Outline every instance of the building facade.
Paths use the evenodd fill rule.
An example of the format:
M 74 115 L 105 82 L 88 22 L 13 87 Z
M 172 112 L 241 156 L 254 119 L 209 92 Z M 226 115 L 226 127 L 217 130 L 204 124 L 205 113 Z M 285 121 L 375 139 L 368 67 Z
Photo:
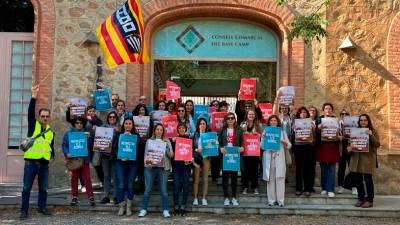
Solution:
M 103 66 L 103 83 L 126 101 L 129 111 L 137 104 L 140 95 L 145 95 L 152 100 L 165 80 L 172 77 L 178 77 L 187 89 L 187 95 L 199 85 L 196 95 L 210 96 L 213 90 L 222 90 L 215 95 L 222 96 L 234 96 L 237 89 L 223 89 L 219 82 L 234 81 L 247 76 L 257 76 L 262 87 L 257 97 L 270 101 L 278 87 L 292 84 L 296 88 L 296 105 L 316 106 L 320 109 L 324 102 L 332 102 L 337 115 L 343 107 L 353 114 L 369 113 L 379 133 L 382 145 L 379 151 L 379 168 L 376 180 L 377 191 L 383 193 L 400 193 L 399 183 L 400 123 L 400 22 L 399 3 L 395 1 L 370 1 L 356 0 L 351 2 L 335 0 L 323 10 L 328 21 L 326 38 L 306 45 L 302 39 L 287 40 L 290 24 L 295 15 L 305 15 L 317 9 L 323 1 L 288 1 L 284 6 L 277 6 L 274 0 L 142 0 L 142 7 L 147 42 L 152 59 L 150 65 L 129 64 L 110 70 Z M 51 170 L 50 179 L 53 186 L 64 185 L 68 181 L 61 151 L 61 138 L 68 126 L 65 120 L 65 104 L 69 97 L 82 96 L 90 99 L 97 79 L 96 67 L 97 57 L 102 55 L 98 45 L 84 42 L 88 33 L 93 32 L 97 26 L 121 4 L 123 0 L 104 1 L 96 0 L 73 1 L 65 0 L 32 0 L 35 12 L 35 32 L 24 37 L 32 41 L 32 81 L 42 83 L 38 101 L 39 107 L 51 108 L 56 139 L 57 159 Z M 20 152 L 10 145 L 10 126 L 3 126 L 1 133 L 0 156 L 1 182 L 21 182 L 23 162 Z M 13 63 L 4 59 L 1 65 L 7 68 L 2 76 L 8 82 L 2 82 L 0 103 L 8 106 L 1 111 L 0 123 L 8 125 L 12 122 L 10 100 Z M 355 44 L 355 49 L 343 50 L 338 48 L 348 35 Z M 9 34 L 11 42 L 15 35 Z M 217 73 L 215 80 L 210 79 Z M 232 82 L 232 87 L 238 83 Z

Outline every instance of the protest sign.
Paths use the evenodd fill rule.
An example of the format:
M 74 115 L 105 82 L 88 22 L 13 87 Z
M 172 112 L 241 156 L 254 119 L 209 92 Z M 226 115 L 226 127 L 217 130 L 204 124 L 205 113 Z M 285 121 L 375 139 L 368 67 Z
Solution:
M 281 143 L 280 144 L 281 138 L 281 133 L 282 131 L 280 127 L 276 127 L 267 126 L 264 130 L 265 135 L 263 137 L 263 150 L 278 151 L 280 151 L 280 147 Z
M 149 131 L 150 127 L 150 117 L 148 116 L 133 116 L 133 117 L 135 128 L 141 138 L 146 137 L 148 137 L 151 131 Z
M 163 162 L 166 149 L 166 142 L 163 141 L 159 139 L 150 139 L 146 141 L 147 150 L 145 156 L 145 164 L 157 167 L 163 167 Z
M 352 148 L 353 151 L 356 152 L 369 152 L 369 135 L 368 133 L 369 129 L 367 128 L 351 128 L 350 131 L 350 141 Z
M 166 116 L 168 115 L 168 111 L 160 110 L 156 110 L 151 113 L 151 118 L 153 122 L 153 126 L 157 125 L 157 124 L 161 123 L 161 118 L 162 116 Z
M 160 88 L 158 94 L 158 101 L 165 101 L 166 99 L 167 91 L 168 90 L 164 88 Z
M 166 91 L 166 100 L 176 100 L 180 98 L 181 96 L 181 88 L 175 83 L 170 81 L 166 81 L 167 90 Z
M 198 117 L 199 118 L 203 118 L 207 121 L 207 125 L 209 123 L 209 119 L 208 106 L 206 105 L 195 105 L 194 108 L 194 123 L 197 124 Z
M 70 116 L 73 117 L 80 117 L 85 115 L 86 114 L 87 102 L 84 98 L 75 97 L 71 97 L 73 98 L 70 98 L 70 107 L 69 105 L 70 111 Z
M 219 132 L 220 130 L 223 126 L 224 118 L 227 113 L 225 112 L 213 112 L 211 115 L 211 130 L 214 132 Z
M 216 156 L 218 156 L 219 152 L 219 147 L 217 143 L 218 137 L 217 138 L 217 133 L 213 132 L 209 132 L 205 133 L 202 133 L 200 136 L 200 144 L 202 149 L 202 153 L 203 157 Z
M 256 78 L 243 78 L 242 80 L 241 78 L 240 91 L 240 96 L 239 94 L 240 100 L 254 100 L 256 97 L 256 82 L 257 82 Z
M 295 134 L 295 142 L 298 143 L 312 143 L 313 141 L 312 125 L 312 121 L 311 118 L 306 118 L 302 119 L 295 119 L 295 126 L 294 130 Z
M 178 136 L 177 135 L 177 124 L 178 126 L 177 116 L 175 115 L 170 115 L 168 116 L 162 116 L 161 118 L 161 122 L 165 129 L 165 131 L 164 135 L 166 138 L 170 138 Z
M 262 124 L 266 124 L 267 121 L 270 115 L 271 116 L 273 113 L 273 105 L 270 103 L 259 103 L 258 106 L 260 109 L 262 113 L 262 117 L 261 122 Z
M 243 136 L 243 143 L 244 151 L 243 155 L 246 156 L 260 156 L 260 135 L 257 133 L 244 133 Z
M 69 132 L 68 135 L 69 153 L 72 158 L 77 157 L 86 157 L 88 156 L 88 152 L 87 135 L 83 132 Z
M 137 135 L 126 134 L 122 134 L 119 136 L 118 151 L 117 158 L 119 159 L 135 161 L 136 160 L 137 144 Z
M 226 171 L 240 171 L 240 158 L 239 147 L 235 146 L 225 146 L 224 148 L 226 152 L 223 156 L 223 170 Z
M 107 89 L 103 89 L 105 90 L 95 90 L 93 95 L 94 97 L 94 99 L 96 110 L 100 112 L 108 110 L 112 108 L 110 96 L 110 91 Z
M 175 160 L 178 161 L 192 161 L 192 156 L 193 150 L 192 139 L 176 137 L 175 152 Z
M 114 128 L 98 127 L 97 126 L 95 133 L 94 142 L 93 151 L 103 152 L 110 153 L 111 151 L 112 140 L 114 132 Z
M 338 139 L 339 123 L 337 118 L 333 117 L 325 117 L 321 119 L 321 140 L 324 141 L 337 141 Z
M 279 88 L 279 93 L 280 93 L 278 101 L 279 101 L 279 105 L 284 105 L 286 106 L 293 105 L 295 94 L 295 87 L 293 86 L 284 86 Z
M 357 128 L 358 126 L 359 116 L 344 116 L 343 119 L 343 131 L 344 135 L 346 138 L 350 138 L 350 129 L 353 128 Z

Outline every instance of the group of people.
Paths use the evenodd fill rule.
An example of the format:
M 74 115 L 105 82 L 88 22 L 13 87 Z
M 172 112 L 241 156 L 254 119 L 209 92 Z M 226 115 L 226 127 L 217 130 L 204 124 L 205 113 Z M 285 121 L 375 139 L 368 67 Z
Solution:
M 145 96 L 141 96 L 138 104 L 131 113 L 126 109 L 125 102 L 114 93 L 111 97 L 113 109 L 106 114 L 104 123 L 93 106 L 88 106 L 84 117 L 72 117 L 68 108 L 66 117 L 72 128 L 64 134 L 62 148 L 66 161 L 71 160 L 68 137 L 70 132 L 86 132 L 89 152 L 88 157 L 83 157 L 83 165 L 78 169 L 71 171 L 71 205 L 78 205 L 78 180 L 85 186 L 90 205 L 95 206 L 92 184 L 90 177 L 90 165 L 91 163 L 103 187 L 104 196 L 99 203 L 109 203 L 111 196 L 119 207 L 118 215 L 132 215 L 131 207 L 135 192 L 135 184 L 139 184 L 144 190 L 142 205 L 138 217 L 146 216 L 152 189 L 156 178 L 160 193 L 164 217 L 170 217 L 168 198 L 168 178 L 172 172 L 173 184 L 173 214 L 183 216 L 187 214 L 189 193 L 190 177 L 193 176 L 193 206 L 201 205 L 207 206 L 209 174 L 211 172 L 212 182 L 216 182 L 222 173 L 222 185 L 224 197 L 223 206 L 239 205 L 237 190 L 238 171 L 224 171 L 222 167 L 222 156 L 226 153 L 225 146 L 237 146 L 242 154 L 244 149 L 243 135 L 247 133 L 259 134 L 261 138 L 267 135 L 264 127 L 281 127 L 280 151 L 272 151 L 263 148 L 260 156 L 241 156 L 241 192 L 244 196 L 249 193 L 259 194 L 259 175 L 267 183 L 268 206 L 285 206 L 285 183 L 287 165 L 291 163 L 293 154 L 296 167 L 296 195 L 309 197 L 315 191 L 314 186 L 317 161 L 321 169 L 321 194 L 330 197 L 335 197 L 336 164 L 339 163 L 338 178 L 339 186 L 338 193 L 343 192 L 346 166 L 350 172 L 353 193 L 357 192 L 358 196 L 356 207 L 368 208 L 373 206 L 374 190 L 373 177 L 377 165 L 376 151 L 380 145 L 378 135 L 372 124 L 370 117 L 366 113 L 359 116 L 358 126 L 369 129 L 369 152 L 354 152 L 350 142 L 343 135 L 342 126 L 337 129 L 337 141 L 325 141 L 321 139 L 321 119 L 327 117 L 335 117 L 333 104 L 327 103 L 323 104 L 320 116 L 316 107 L 300 107 L 292 114 L 292 106 L 275 104 L 274 114 L 265 119 L 256 101 L 238 101 L 234 112 L 227 111 L 229 106 L 225 101 L 219 102 L 215 100 L 210 103 L 210 107 L 215 107 L 216 111 L 226 112 L 222 126 L 218 133 L 219 156 L 202 157 L 201 135 L 210 131 L 210 121 L 201 117 L 194 121 L 194 103 L 191 99 L 183 103 L 159 101 L 154 105 L 153 112 L 149 114 Z M 38 208 L 41 213 L 50 214 L 46 208 L 48 163 L 54 156 L 54 135 L 49 126 L 50 110 L 44 109 L 39 110 L 39 119 L 35 120 L 35 101 L 39 87 L 33 86 L 28 118 L 29 126 L 28 137 L 38 137 L 31 148 L 25 152 L 24 186 L 22 196 L 21 219 L 28 217 L 29 195 L 35 175 L 39 175 L 39 189 Z M 186 161 L 174 160 L 176 137 L 165 138 L 166 129 L 155 115 L 156 111 L 165 111 L 165 115 L 176 115 L 178 120 L 177 137 L 193 139 L 193 159 Z M 114 129 L 111 152 L 93 152 L 94 133 L 97 127 L 106 127 Z M 117 155 L 120 148 L 119 137 L 123 134 L 137 136 L 136 160 L 119 159 Z M 294 119 L 311 118 L 313 140 L 309 143 L 296 142 L 294 132 L 296 128 Z M 160 166 L 154 166 L 146 161 L 145 157 L 149 150 L 148 140 L 159 140 L 165 143 L 166 149 Z M 138 119 L 150 117 L 148 124 L 138 123 Z M 341 110 L 340 118 L 349 115 L 347 111 Z M 202 191 L 200 196 L 199 187 L 202 181 Z M 111 194 L 112 179 L 115 185 Z

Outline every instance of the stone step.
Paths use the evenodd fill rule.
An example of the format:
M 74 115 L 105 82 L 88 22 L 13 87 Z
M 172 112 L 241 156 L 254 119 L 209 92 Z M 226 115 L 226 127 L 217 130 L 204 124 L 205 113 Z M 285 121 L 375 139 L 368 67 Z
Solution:
M 212 203 L 210 202 L 208 206 L 197 206 L 195 207 L 189 206 L 188 212 L 214 213 L 219 214 L 258 214 L 281 215 L 327 215 L 366 217 L 400 217 L 399 196 L 389 197 L 377 196 L 375 199 L 375 207 L 366 209 L 357 208 L 352 205 L 339 205 L 333 204 L 323 205 L 317 204 L 303 205 L 286 203 L 285 207 L 270 207 L 263 203 L 242 203 L 238 206 L 222 206 L 222 203 Z M 77 206 L 71 207 L 66 202 L 61 199 L 49 199 L 48 206 L 51 209 L 68 209 L 82 211 L 86 211 L 117 212 L 118 208 L 111 204 L 101 205 L 99 204 L 94 207 L 89 206 L 87 202 L 85 201 L 80 202 Z M 157 213 L 161 214 L 162 211 L 160 202 L 155 202 L 151 201 L 148 208 L 149 214 Z M 2 201 L 3 203 L 0 207 L 0 209 L 11 208 L 18 208 L 19 204 L 4 204 L 7 201 Z M 136 201 L 133 206 L 133 209 L 136 214 L 140 209 L 140 205 Z M 32 207 L 35 207 L 33 202 Z

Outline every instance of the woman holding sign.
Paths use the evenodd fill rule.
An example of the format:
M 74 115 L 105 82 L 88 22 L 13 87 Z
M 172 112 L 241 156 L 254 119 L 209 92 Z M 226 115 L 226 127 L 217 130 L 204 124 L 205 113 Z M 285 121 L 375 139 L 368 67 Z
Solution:
M 143 218 L 147 213 L 147 209 L 150 199 L 150 195 L 153 185 L 155 177 L 158 177 L 160 193 L 162 202 L 163 212 L 163 216 L 166 218 L 170 217 L 168 206 L 168 195 L 167 184 L 169 171 L 171 170 L 171 159 L 174 154 L 170 141 L 165 136 L 165 128 L 161 124 L 157 124 L 154 128 L 152 137 L 147 140 L 145 148 L 145 169 L 144 173 L 145 181 L 145 191 L 143 197 L 143 204 L 138 216 Z
M 296 113 L 295 120 L 293 125 L 294 141 L 293 149 L 295 158 L 296 166 L 296 190 L 295 194 L 298 196 L 302 194 L 303 190 L 306 197 L 310 196 L 313 190 L 314 182 L 314 177 L 312 176 L 314 168 L 313 164 L 314 164 L 315 153 L 313 145 L 314 145 L 315 131 L 316 126 L 312 122 L 309 112 L 306 107 L 300 107 Z
M 281 122 L 278 116 L 272 114 L 267 121 L 267 126 L 263 133 L 263 150 L 264 150 L 262 162 L 263 166 L 263 179 L 267 182 L 267 186 L 268 206 L 272 206 L 277 205 L 281 207 L 284 207 L 285 189 L 286 165 L 285 152 L 291 148 L 291 144 L 288 138 L 286 132 L 282 128 Z
M 187 115 L 185 106 L 183 105 L 179 105 L 177 109 L 177 117 L 178 123 L 183 123 L 186 125 L 187 129 L 187 135 L 191 138 L 192 138 L 194 134 L 196 129 L 194 124 L 189 120 L 189 116 Z
M 262 132 L 262 126 L 259 121 L 256 117 L 256 113 L 255 110 L 250 110 L 246 112 L 245 119 L 246 120 L 241 123 L 240 127 L 242 130 L 244 137 L 243 136 L 244 141 L 244 145 L 246 145 L 248 140 L 245 137 L 253 135 L 258 135 L 258 143 L 256 147 L 254 142 L 252 142 L 254 148 L 251 152 L 246 150 L 248 149 L 245 146 L 245 151 L 243 157 L 244 168 L 242 172 L 242 176 L 243 194 L 247 194 L 249 186 L 249 182 L 251 182 L 251 187 L 255 194 L 259 194 L 258 187 L 258 173 L 260 158 L 260 147 L 259 143 L 260 136 Z
M 208 175 L 210 168 L 210 157 L 204 157 L 203 155 L 203 163 L 202 168 L 198 167 L 194 167 L 193 178 L 193 192 L 194 196 L 193 205 L 196 206 L 199 204 L 198 199 L 198 188 L 200 180 L 200 172 L 202 172 L 203 190 L 202 203 L 203 207 L 208 205 L 207 198 L 206 200 L 208 193 Z M 201 154 L 202 152 L 201 139 L 201 134 L 207 133 L 208 129 L 209 131 L 207 122 L 204 118 L 200 117 L 197 121 L 196 131 L 193 138 L 193 142 L 194 150 L 199 153 Z
M 237 125 L 236 121 L 235 114 L 231 112 L 226 114 L 224 121 L 224 125 L 220 132 L 219 137 L 219 143 L 220 151 L 223 155 L 227 154 L 226 147 L 232 147 L 234 146 L 239 147 L 239 158 L 237 163 L 239 164 L 238 170 L 227 170 L 224 165 L 222 174 L 223 182 L 224 202 L 224 206 L 229 206 L 231 202 L 233 206 L 238 206 L 239 204 L 237 197 L 237 176 L 240 169 L 240 153 L 243 152 L 242 141 L 243 136 L 242 131 Z M 230 202 L 229 198 L 229 189 L 228 191 L 229 183 L 230 178 L 231 183 L 232 198 Z
M 72 196 L 71 205 L 73 206 L 77 204 L 79 195 L 78 192 L 78 178 L 82 175 L 86 189 L 87 195 L 91 206 L 95 206 L 95 203 L 90 173 L 88 149 L 93 142 L 93 136 L 90 132 L 86 132 L 84 128 L 86 124 L 86 120 L 80 117 L 72 119 L 73 126 L 70 130 L 66 132 L 63 139 L 62 148 L 67 161 L 72 160 L 76 158 L 83 158 L 83 163 L 81 167 L 77 169 L 71 171 L 71 192 Z
M 120 216 L 124 215 L 125 211 L 125 204 L 126 206 L 126 215 L 131 217 L 132 213 L 131 208 L 134 195 L 134 186 L 137 166 L 136 159 L 137 142 L 138 136 L 134 126 L 134 122 L 132 117 L 126 117 L 122 127 L 121 132 L 117 133 L 113 141 L 113 147 L 117 153 L 117 158 L 115 162 L 115 174 L 117 183 L 115 184 L 117 191 L 117 199 L 119 203 L 119 208 L 118 215 Z M 125 184 L 127 184 L 127 200 L 125 203 Z
M 110 152 L 101 152 L 101 164 L 103 168 L 104 178 L 104 187 L 103 185 L 104 196 L 100 202 L 101 204 L 105 204 L 110 202 L 110 200 L 109 195 L 110 197 L 111 181 L 112 177 L 116 178 L 115 177 L 114 170 L 113 170 L 115 158 L 115 152 L 113 148 L 112 147 Z M 118 114 L 114 111 L 113 111 L 109 113 L 108 114 L 106 118 L 106 123 L 102 126 L 108 128 L 113 128 L 114 130 L 114 134 L 120 130 L 118 120 Z M 116 196 L 116 190 L 114 187 L 114 204 L 118 203 Z
M 357 187 L 358 197 L 358 202 L 354 205 L 357 207 L 368 208 L 373 207 L 374 190 L 373 175 L 375 175 L 375 171 L 378 166 L 377 163 L 377 150 L 380 146 L 379 136 L 377 132 L 372 125 L 370 117 L 366 114 L 362 114 L 359 118 L 359 122 L 358 123 L 360 128 L 365 128 L 368 134 L 367 151 L 360 151 L 355 147 L 355 143 L 351 143 L 351 144 L 347 149 L 350 155 L 350 163 L 349 167 L 350 171 L 354 173 L 353 178 L 355 182 Z M 365 190 L 363 181 L 365 182 L 367 197 L 365 197 Z M 350 142 L 353 142 L 354 138 L 351 138 Z
M 322 108 L 323 114 L 319 119 L 318 125 L 319 139 L 320 143 L 317 150 L 317 159 L 320 163 L 321 171 L 321 195 L 325 195 L 328 194 L 328 197 L 335 197 L 335 179 L 336 163 L 339 162 L 340 156 L 339 147 L 340 141 L 342 138 L 341 134 L 338 120 L 333 114 L 334 109 L 332 103 L 324 103 Z
M 192 160 L 192 140 L 188 138 L 186 124 L 180 123 L 177 128 L 178 132 L 178 138 L 190 142 L 190 152 L 187 154 L 190 158 L 190 160 L 187 159 L 183 160 L 177 158 L 178 155 L 183 157 L 187 155 L 182 156 L 179 151 L 181 146 L 177 146 L 177 138 L 172 138 L 172 144 L 174 151 L 175 159 L 173 162 L 173 171 L 174 187 L 173 191 L 174 205 L 174 213 L 173 211 L 174 216 L 178 215 L 185 216 L 187 211 L 188 205 L 187 203 L 189 191 L 189 182 L 191 172 Z M 179 203 L 179 196 L 182 189 L 182 204 Z

